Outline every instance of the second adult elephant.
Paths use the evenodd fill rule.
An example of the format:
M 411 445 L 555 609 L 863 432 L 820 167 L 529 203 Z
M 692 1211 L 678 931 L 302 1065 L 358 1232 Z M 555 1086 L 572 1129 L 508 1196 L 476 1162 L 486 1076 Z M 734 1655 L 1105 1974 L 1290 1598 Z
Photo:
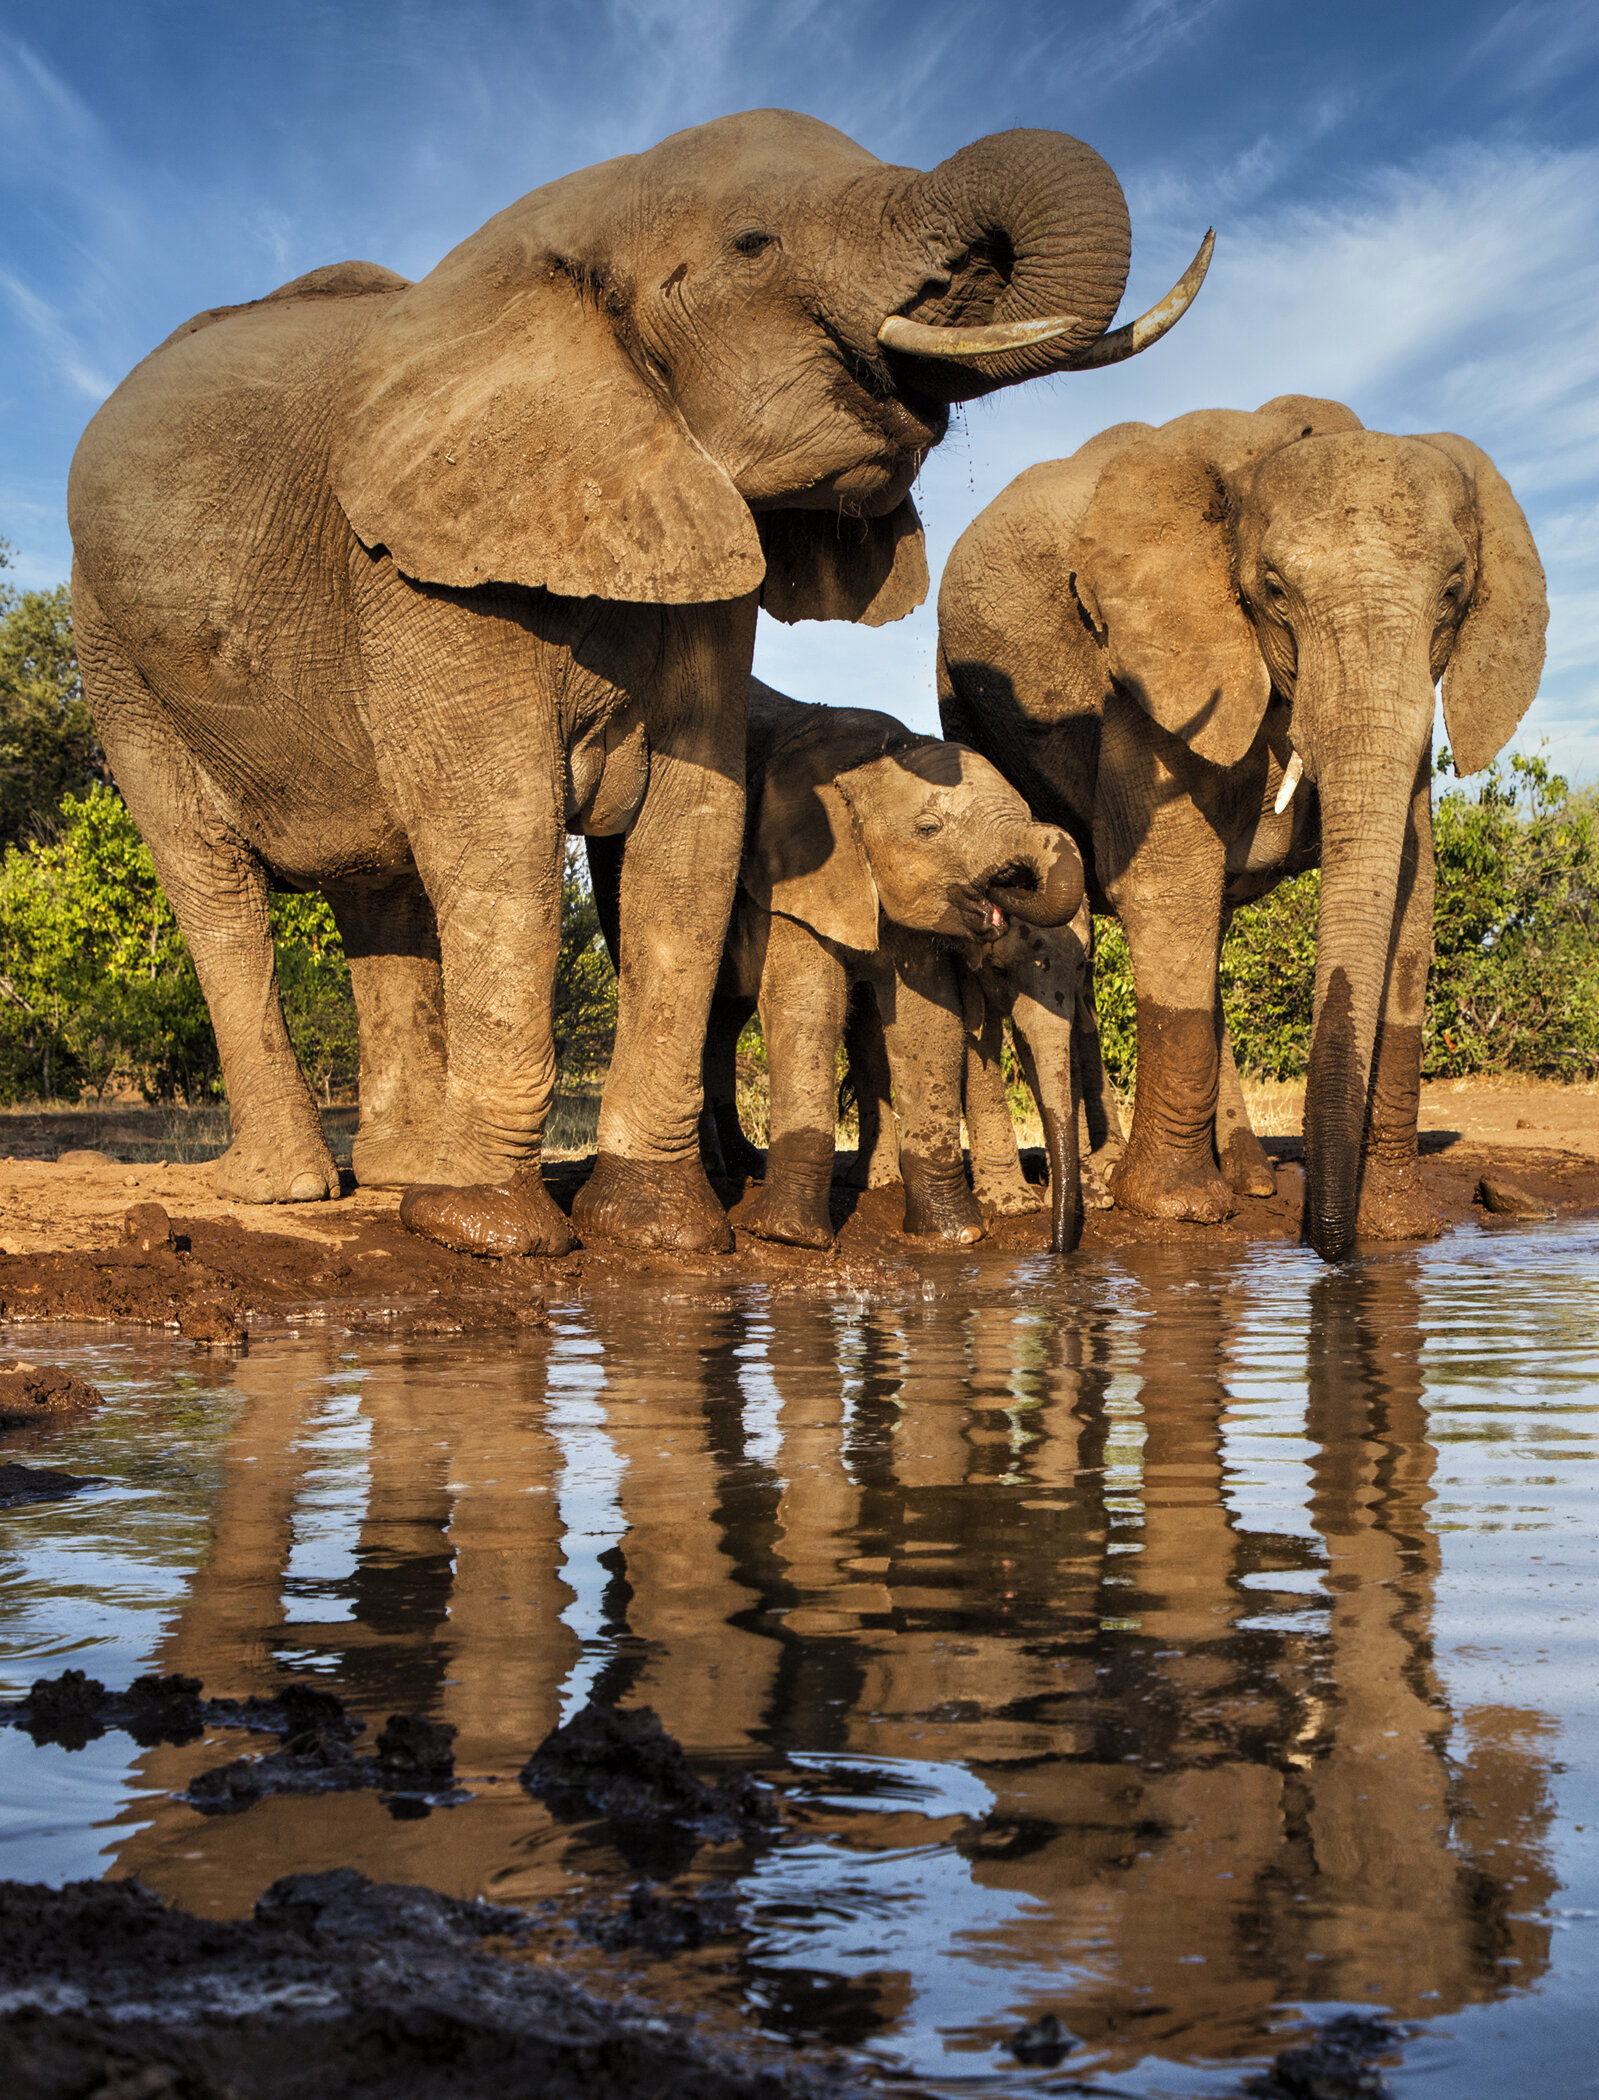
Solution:
M 1341 404 L 1287 395 L 1251 414 L 1215 410 L 1104 432 L 1070 458 L 1025 472 L 969 528 L 949 559 L 940 596 L 940 696 L 944 730 L 990 755 L 1042 817 L 1071 828 L 1083 852 L 1095 908 L 1115 910 L 1127 931 L 1138 995 L 1138 1082 L 1132 1137 L 1112 1185 L 1119 1204 L 1150 1216 L 1215 1221 L 1263 1167 L 1234 1084 L 1218 1159 L 1218 1083 L 1232 1074 L 1218 1003 L 1218 950 L 1232 908 L 1319 861 L 1322 887 L 1305 1131 L 1305 1236 L 1328 1259 L 1347 1254 L 1356 1236 L 1422 1237 L 1438 1229 L 1415 1167 L 1421 1033 L 1432 934 L 1431 735 L 1437 682 L 1457 770 L 1475 772 L 1500 750 L 1537 693 L 1546 620 L 1544 577 L 1529 530 L 1508 486 L 1479 447 L 1450 433 L 1404 438 L 1369 431 Z

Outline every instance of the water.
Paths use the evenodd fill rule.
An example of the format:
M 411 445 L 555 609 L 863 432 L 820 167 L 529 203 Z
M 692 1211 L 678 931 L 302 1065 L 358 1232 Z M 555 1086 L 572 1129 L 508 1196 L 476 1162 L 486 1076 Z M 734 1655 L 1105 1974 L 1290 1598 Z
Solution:
M 0 1874 L 41 1880 L 131 1873 L 202 1914 L 240 1914 L 277 1874 L 341 1864 L 563 1916 L 640 1878 L 603 1826 L 560 1825 L 513 1780 L 530 1747 L 595 1694 L 653 1706 L 698 1761 L 746 1761 L 805 1813 L 767 1852 L 702 1847 L 680 1881 L 733 1880 L 748 1938 L 669 1963 L 587 1953 L 589 1980 L 661 1990 L 795 2041 L 846 2044 L 935 2094 L 1228 2094 L 1308 2019 L 1376 2008 L 1404 2029 L 1397 2095 L 1567 2095 L 1599 2090 L 1592 2007 L 1599 1992 L 1599 1474 L 1599 1230 L 1583 1223 L 1455 1236 L 1331 1272 L 1298 1250 L 1189 1248 L 1067 1263 L 979 1254 L 928 1260 L 919 1298 L 825 1304 L 749 1286 L 707 1303 L 614 1285 L 557 1314 L 551 1331 L 499 1346 L 274 1336 L 235 1363 L 159 1338 L 28 1332 L 24 1351 L 81 1367 L 110 1397 L 103 1413 L 21 1454 L 108 1478 L 75 1501 L 0 1514 L 0 1689 L 75 1665 L 119 1687 L 143 1669 L 190 1671 L 215 1692 L 269 1691 L 287 1672 L 324 1681 L 371 1721 L 417 1709 L 453 1723 L 469 1804 L 400 1822 L 370 1793 L 275 1801 L 209 1821 L 171 1799 L 198 1768 L 271 1743 L 234 1736 L 145 1751 L 115 1733 L 74 1754 L 0 1733 Z M 1022 2068 L 1002 2044 L 1046 2010 L 1078 2039 L 1061 2069 Z

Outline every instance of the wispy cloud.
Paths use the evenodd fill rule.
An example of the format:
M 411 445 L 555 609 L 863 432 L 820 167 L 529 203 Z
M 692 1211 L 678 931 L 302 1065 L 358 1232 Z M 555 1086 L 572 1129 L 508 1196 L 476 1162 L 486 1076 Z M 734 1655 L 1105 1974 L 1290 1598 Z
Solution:
M 83 396 L 96 403 L 104 399 L 115 382 L 91 364 L 72 331 L 65 324 L 60 314 L 20 279 L 8 271 L 0 270 L 0 287 L 35 340 L 47 365 Z

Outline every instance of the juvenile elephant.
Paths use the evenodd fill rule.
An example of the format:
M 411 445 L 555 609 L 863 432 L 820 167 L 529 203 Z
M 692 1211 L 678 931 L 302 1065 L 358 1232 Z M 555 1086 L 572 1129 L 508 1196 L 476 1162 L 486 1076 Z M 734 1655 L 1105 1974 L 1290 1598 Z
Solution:
M 239 1201 L 318 1199 L 338 1183 L 279 1012 L 265 900 L 270 886 L 326 892 L 350 956 L 362 1041 L 357 1177 L 410 1190 L 406 1221 L 458 1247 L 559 1252 L 571 1235 L 540 1185 L 536 1154 L 554 1079 L 550 1022 L 564 832 L 628 835 L 618 1040 L 600 1122 L 598 1164 L 573 1213 L 583 1234 L 688 1248 L 731 1244 L 696 1154 L 703 1031 L 740 851 L 745 697 L 758 604 L 782 618 L 895 619 L 925 595 L 923 536 L 907 491 L 957 401 L 1027 377 L 1129 356 L 1171 324 L 1173 302 L 1108 335 L 1129 255 L 1125 207 L 1113 174 L 1090 148 L 1059 134 L 1024 130 L 977 142 L 928 173 L 886 165 L 814 119 L 771 110 L 726 118 L 538 189 L 490 221 L 415 285 L 364 262 L 319 269 L 251 305 L 197 315 L 144 362 L 95 416 L 73 462 L 74 607 L 84 680 L 106 750 L 191 947 L 218 1038 L 236 1134 L 216 1186 Z M 1203 253 L 1174 300 L 1185 305 L 1203 273 Z
M 967 1243 L 983 1237 L 982 1219 L 965 1180 L 959 1129 L 966 1032 L 956 943 L 980 953 L 1012 938 L 1012 923 L 1049 929 L 1069 921 L 1082 901 L 1081 859 L 1067 834 L 1033 820 L 1023 800 L 980 755 L 912 732 L 886 714 L 797 703 L 752 680 L 748 754 L 749 831 L 707 1040 L 706 1095 L 723 1153 L 743 1153 L 734 1100 L 734 1046 L 758 1004 L 767 1046 L 771 1089 L 770 1138 L 763 1183 L 748 1220 L 757 1236 L 809 1247 L 831 1244 L 828 1200 L 834 1165 L 836 1057 L 853 988 L 870 987 L 881 1022 L 892 1089 L 907 1231 Z
M 1546 620 L 1545 582 L 1531 535 L 1508 486 L 1478 447 L 1452 434 L 1401 438 L 1368 431 L 1338 403 L 1285 395 L 1253 413 L 1201 411 L 1163 426 L 1117 425 L 1068 458 L 1024 472 L 969 528 L 950 557 L 940 594 L 939 682 L 945 732 L 987 753 L 1044 819 L 1068 826 L 1083 850 L 1095 908 L 1116 910 L 1128 934 L 1138 994 L 1139 1067 L 1133 1134 L 1112 1185 L 1119 1204 L 1143 1214 L 1211 1222 L 1227 1213 L 1235 1190 L 1269 1190 L 1271 1173 L 1246 1118 L 1217 1003 L 1218 950 L 1232 909 L 1309 865 L 1323 868 L 1306 1130 L 1305 1236 L 1329 1260 L 1346 1255 L 1356 1236 L 1421 1237 L 1438 1229 L 1415 1169 L 1421 1030 L 1432 934 L 1430 743 L 1437 681 L 1456 766 L 1469 774 L 1501 748 L 1537 692 Z

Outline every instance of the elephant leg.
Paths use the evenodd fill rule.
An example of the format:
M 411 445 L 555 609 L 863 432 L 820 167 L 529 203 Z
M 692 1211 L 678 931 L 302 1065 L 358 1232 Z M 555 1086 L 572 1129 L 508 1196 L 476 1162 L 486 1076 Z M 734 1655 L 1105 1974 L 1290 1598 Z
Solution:
M 1130 700 L 1107 704 L 1096 812 L 1096 851 L 1100 867 L 1114 871 L 1106 884 L 1129 941 L 1137 996 L 1138 1065 L 1132 1136 L 1110 1185 L 1120 1208 L 1153 1218 L 1215 1223 L 1233 1211 L 1234 1197 L 1216 1162 L 1214 1136 L 1219 1070 L 1217 983 L 1225 874 L 1225 845 L 1192 799 L 1182 768 L 1187 758 L 1162 745 Z
M 764 1156 L 747 1140 L 740 1123 L 737 1106 L 737 1045 L 747 1021 L 756 1009 L 756 1002 L 717 995 L 712 1003 L 704 1057 L 705 1104 L 701 1116 L 701 1157 L 707 1171 L 727 1180 L 747 1182 L 761 1178 Z
M 1402 853 L 1394 937 L 1377 1036 L 1357 1214 L 1357 1235 L 1381 1239 L 1430 1239 L 1438 1236 L 1443 1226 L 1421 1183 L 1417 1139 L 1421 1055 L 1426 986 L 1432 953 L 1435 877 L 1431 816 L 1430 756 L 1427 752 L 1418 771 Z
M 216 1194 L 246 1204 L 322 1200 L 339 1193 L 339 1176 L 322 1134 L 320 1118 L 287 1035 L 278 994 L 265 869 L 218 814 L 216 801 L 190 755 L 172 732 L 142 678 L 106 631 L 87 589 L 78 582 L 74 599 L 79 657 L 99 735 L 124 798 L 149 848 L 160 882 L 191 952 L 217 1040 L 234 1132 L 232 1144 L 214 1166 Z
M 894 928 L 885 946 L 893 975 L 879 980 L 879 998 L 898 1120 L 901 1175 L 905 1189 L 904 1229 L 908 1234 L 970 1245 L 985 1237 L 981 1211 L 967 1184 L 960 1140 L 961 1088 L 965 1065 L 966 1028 L 952 959 L 942 943 Z
M 413 868 L 380 886 L 330 886 L 328 894 L 350 967 L 360 1037 L 360 1123 L 352 1151 L 356 1181 L 363 1187 L 402 1187 L 428 1178 L 437 1154 L 446 1077 L 442 979 L 438 939 L 432 907 Z
M 828 1204 L 835 1155 L 835 1058 L 846 1016 L 849 988 L 845 968 L 832 948 L 795 921 L 773 915 L 761 985 L 760 1012 L 768 1050 L 770 1081 L 770 1134 L 763 1185 L 746 1214 L 747 1229 L 760 1238 L 806 1247 L 827 1248 L 834 1242 Z
M 971 981 L 982 1010 L 977 1030 L 967 1030 L 964 1065 L 964 1110 L 970 1155 L 973 1192 L 980 1206 L 1001 1216 L 1034 1214 L 1043 1208 L 1042 1196 L 1022 1172 L 1015 1131 L 1004 1080 L 1002 1062 L 1004 1015 L 993 1000 L 984 995 L 980 983 Z
M 737 877 L 743 832 L 745 712 L 756 615 L 752 598 L 710 606 L 665 610 L 662 665 L 650 706 L 650 786 L 628 839 L 620 883 L 620 962 L 616 1043 L 600 1116 L 596 1167 L 574 1203 L 573 1220 L 581 1234 L 637 1247 L 691 1252 L 732 1250 L 732 1232 L 698 1158 L 704 1037 Z
M 845 1026 L 845 1048 L 850 1082 L 857 1108 L 858 1138 L 855 1162 L 843 1178 L 847 1186 L 861 1189 L 891 1186 L 900 1181 L 898 1133 L 893 1110 L 891 1071 L 875 989 L 868 980 L 854 986 Z
M 1216 1125 L 1216 1145 L 1222 1172 L 1236 1194 L 1267 1199 L 1277 1191 L 1274 1165 L 1251 1126 L 1228 1030 L 1223 1020 L 1221 1024 Z
M 410 1230 L 461 1252 L 499 1256 L 559 1255 L 573 1245 L 572 1229 L 542 1184 L 541 1139 L 556 1077 L 550 1002 L 558 955 L 565 834 L 559 810 L 526 802 L 500 810 L 500 823 L 451 838 L 434 828 L 417 847 L 437 916 L 447 1027 L 447 1064 L 437 1149 L 428 1181 L 409 1185 L 401 1202 L 401 1222 Z

